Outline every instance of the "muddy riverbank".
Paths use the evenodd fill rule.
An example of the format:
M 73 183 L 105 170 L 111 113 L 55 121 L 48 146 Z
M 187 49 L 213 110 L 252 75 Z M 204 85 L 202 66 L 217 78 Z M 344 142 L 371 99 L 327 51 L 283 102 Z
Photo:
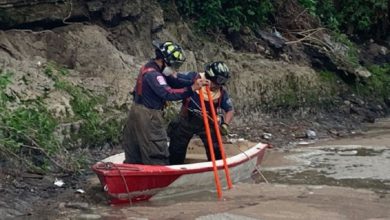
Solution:
M 58 207 L 56 211 L 58 215 L 46 216 L 47 219 L 154 219 L 196 219 L 200 220 L 209 219 L 300 219 L 390 219 L 390 210 L 388 209 L 390 202 L 390 197 L 381 195 L 371 191 L 363 189 L 355 189 L 343 187 L 299 185 L 241 183 L 234 186 L 234 189 L 224 192 L 224 196 L 222 201 L 216 201 L 214 196 L 204 196 L 196 197 L 166 201 L 156 204 L 145 203 L 136 205 L 131 207 L 127 206 L 116 207 L 92 205 L 84 208 L 80 208 Z
M 3 183 L 1 189 L 5 195 L 1 200 L 1 215 L 19 219 L 390 219 L 390 193 L 388 167 L 390 144 L 390 137 L 389 120 L 369 126 L 372 128 L 359 135 L 352 137 L 319 141 L 309 145 L 302 142 L 294 147 L 277 148 L 269 149 L 261 169 L 269 184 L 265 183 L 263 179 L 259 176 L 244 183 L 236 184 L 232 190 L 225 190 L 221 201 L 216 201 L 215 192 L 209 192 L 183 197 L 178 197 L 162 201 L 140 203 L 133 206 L 109 206 L 98 182 L 96 177 L 91 173 L 76 181 L 70 177 L 57 177 L 65 182 L 64 186 L 60 187 L 53 185 L 55 179 L 46 177 L 39 180 L 29 177 L 21 177 L 23 181 Z M 370 163 L 365 164 L 364 160 L 355 160 L 354 158 L 367 158 L 376 162 L 377 168 L 385 171 L 380 175 L 371 175 L 369 170 L 362 171 L 361 178 L 341 178 L 337 173 L 348 172 L 352 173 L 364 168 L 370 168 Z M 8 195 L 17 195 L 14 199 L 7 195 L 8 190 L 5 184 L 13 184 L 20 194 L 13 193 Z M 345 161 L 352 161 L 357 162 L 349 164 L 336 162 L 341 158 Z M 317 164 L 322 164 L 326 169 L 320 170 Z M 20 199 L 27 191 L 26 200 Z M 84 189 L 85 193 L 76 192 L 80 189 Z M 36 199 L 32 199 L 35 193 Z

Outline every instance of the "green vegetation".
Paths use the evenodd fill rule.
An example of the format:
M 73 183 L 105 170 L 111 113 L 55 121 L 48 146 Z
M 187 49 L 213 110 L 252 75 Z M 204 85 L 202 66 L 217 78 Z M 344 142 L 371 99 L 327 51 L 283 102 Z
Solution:
M 389 14 L 389 1 L 385 0 L 297 0 L 301 5 L 307 9 L 310 14 L 319 18 L 325 26 L 334 31 L 350 34 L 357 34 L 369 37 L 384 38 L 388 36 L 390 25 L 388 20 Z M 189 0 L 176 0 L 175 3 L 180 13 L 186 18 L 194 21 L 199 29 L 205 31 L 227 30 L 232 28 L 238 31 L 242 26 L 247 26 L 251 28 L 258 28 L 266 24 L 273 25 L 269 23 L 275 9 L 275 2 L 268 0 L 207 0 L 203 1 Z M 167 3 L 167 0 L 160 0 L 160 2 Z
M 58 81 L 59 80 L 59 76 L 65 76 L 69 74 L 69 70 L 64 67 L 60 66 L 53 62 L 48 62 L 45 67 L 44 69 L 44 73 L 49 77 L 53 79 L 54 81 Z
M 64 76 L 68 75 L 68 70 L 59 66 L 54 63 L 48 63 L 42 71 L 55 82 L 55 89 L 64 91 L 71 95 L 73 99 L 70 102 L 74 115 L 62 119 L 54 118 L 45 105 L 43 101 L 46 97 L 41 97 L 32 101 L 19 101 L 16 103 L 17 98 L 7 91 L 7 86 L 13 82 L 12 78 L 13 74 L 8 71 L 0 70 L 0 161 L 8 157 L 6 161 L 17 164 L 22 164 L 31 171 L 38 172 L 42 172 L 59 170 L 66 171 L 76 171 L 81 167 L 85 165 L 86 160 L 82 154 L 74 156 L 66 150 L 73 146 L 80 147 L 80 143 L 84 147 L 102 146 L 107 143 L 118 144 L 121 131 L 121 122 L 115 118 L 109 118 L 104 115 L 97 108 L 107 100 L 103 97 L 94 95 L 85 89 L 71 84 Z M 62 122 L 73 123 L 80 123 L 79 129 L 70 134 L 61 134 L 72 138 L 69 140 L 60 141 L 59 134 Z
M 307 88 L 306 90 L 302 90 L 298 92 L 293 90 L 290 88 L 286 90 L 279 93 L 272 101 L 274 107 L 276 107 L 276 110 L 297 110 L 301 108 L 318 108 L 322 109 L 324 107 L 331 107 L 327 104 L 332 104 L 332 96 L 324 96 L 321 91 L 314 88 Z M 270 110 L 275 110 L 271 108 Z
M 227 0 L 206 0 L 202 1 L 192 0 L 181 0 L 179 1 L 175 1 L 180 13 L 186 17 L 195 20 L 199 29 L 212 31 L 219 30 L 226 30 L 232 28 L 238 30 L 243 26 L 247 26 L 253 28 L 257 28 L 261 25 L 266 23 L 268 17 L 273 10 L 273 6 L 270 0 Z
M 335 42 L 337 42 L 345 46 L 346 46 L 344 54 L 344 56 L 346 59 L 346 61 L 348 61 L 355 66 L 359 66 L 359 54 L 357 45 L 350 40 L 347 35 L 343 34 L 344 33 L 336 32 L 336 31 L 332 33 L 332 36 Z
M 328 71 L 320 71 L 319 73 L 321 84 L 322 82 L 321 87 L 317 88 L 322 91 L 319 95 L 323 96 L 322 97 L 321 99 L 326 100 L 324 104 L 326 105 L 331 104 L 333 103 L 336 98 L 345 88 L 343 87 L 342 80 L 336 73 Z
M 379 38 L 382 37 L 387 37 L 390 25 L 388 20 L 389 14 L 388 8 L 390 3 L 386 0 L 313 0 L 298 0 L 311 14 L 319 17 L 325 26 L 335 31 L 340 31 L 351 34 L 356 33 L 362 35 L 370 36 Z
M 6 101 L 8 101 L 9 97 L 6 95 L 4 91 L 7 86 L 11 81 L 11 79 L 12 73 L 11 73 L 7 71 L 0 70 L 0 106 L 2 109 L 5 105 Z
M 69 71 L 67 69 L 56 66 L 55 64 L 49 63 L 45 69 L 45 74 L 51 77 L 55 82 L 55 87 L 66 92 L 74 98 L 70 102 L 72 109 L 75 114 L 74 118 L 66 119 L 73 121 L 82 121 L 80 128 L 77 134 L 73 134 L 73 141 L 82 140 L 82 145 L 86 147 L 92 147 L 101 146 L 107 143 L 114 144 L 118 144 L 121 133 L 121 123 L 115 117 L 108 118 L 102 113 L 98 111 L 98 108 L 106 102 L 106 97 L 101 96 L 97 96 L 85 89 L 78 86 L 74 86 L 69 82 L 61 78 L 61 76 L 67 75 Z
M 325 109 L 334 107 L 338 99 L 338 95 L 343 92 L 344 93 L 356 94 L 365 99 L 372 100 L 374 99 L 380 103 L 381 103 L 390 98 L 390 65 L 388 64 L 382 66 L 376 65 L 371 65 L 368 69 L 372 74 L 372 76 L 366 79 L 355 82 L 352 86 L 348 86 L 342 82 L 342 80 L 336 73 L 327 71 L 319 72 L 320 80 L 320 84 L 316 86 L 308 86 L 301 82 L 298 82 L 298 79 L 291 77 L 285 81 L 288 83 L 277 91 L 280 91 L 270 100 L 266 110 L 268 111 L 281 110 L 289 110 L 287 109 L 296 110 L 308 107 L 313 109 L 318 108 Z
M 355 89 L 357 94 L 363 96 L 372 98 L 376 98 L 379 101 L 384 101 L 384 100 L 389 98 L 390 96 L 390 64 L 387 64 L 382 66 L 376 65 L 371 66 L 368 68 L 372 75 L 371 77 L 363 81 L 360 81 L 356 83 L 356 85 Z
M 266 111 L 270 112 L 283 110 L 299 110 L 303 108 L 318 109 L 330 109 L 335 103 L 336 98 L 340 90 L 337 83 L 338 77 L 334 73 L 328 72 L 320 72 L 320 84 L 316 85 L 309 85 L 305 82 L 305 79 L 302 79 L 296 76 L 290 76 L 286 79 L 284 84 L 278 89 L 275 95 L 273 95 L 272 100 L 267 101 L 268 105 L 265 105 Z
M 374 100 L 380 103 L 382 103 L 390 98 L 390 65 L 388 64 L 382 66 L 376 65 L 371 66 L 367 69 L 372 73 L 372 76 L 364 80 L 356 81 L 353 85 L 349 86 L 343 83 L 341 78 L 335 73 L 327 71 L 319 72 L 319 77 L 320 85 L 312 86 L 307 85 L 295 77 L 289 77 L 284 85 L 277 90 L 272 100 L 268 100 L 267 105 L 263 105 L 265 110 L 269 112 L 290 110 L 298 110 L 303 108 L 318 109 L 330 109 L 337 104 L 339 94 L 344 93 L 355 94 L 364 99 L 373 101 Z
M 3 155 L 11 155 L 16 159 L 25 163 L 32 169 L 45 169 L 49 158 L 59 151 L 59 143 L 57 139 L 53 134 L 57 125 L 57 123 L 42 104 L 39 100 L 33 102 L 25 103 L 15 108 L 12 108 L 8 106 L 13 101 L 12 97 L 8 97 L 4 91 L 11 82 L 12 73 L 7 71 L 0 71 L 0 150 Z M 23 160 L 23 157 L 31 157 L 35 159 L 35 164 L 32 164 L 30 160 Z M 42 158 L 37 155 L 44 154 L 47 158 Z

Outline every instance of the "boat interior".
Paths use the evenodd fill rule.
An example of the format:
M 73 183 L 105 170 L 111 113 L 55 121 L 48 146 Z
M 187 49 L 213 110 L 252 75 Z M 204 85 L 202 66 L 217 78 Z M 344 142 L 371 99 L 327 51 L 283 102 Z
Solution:
M 207 161 L 207 157 L 206 153 L 205 148 L 201 139 L 197 138 L 193 138 L 190 142 L 187 151 L 185 163 L 186 164 L 201 162 L 205 162 Z M 235 140 L 234 143 L 230 140 L 224 140 L 223 143 L 224 148 L 226 155 L 226 157 L 231 157 L 245 151 L 256 144 L 257 143 L 253 143 L 246 140 Z
M 193 138 L 190 142 L 187 151 L 185 163 L 186 164 L 202 162 L 207 162 L 207 157 L 206 153 L 205 148 L 202 142 L 199 138 Z M 242 139 L 234 140 L 226 140 L 226 138 L 223 142 L 225 152 L 227 157 L 231 157 L 245 151 L 257 143 L 250 142 L 246 140 L 240 140 Z M 122 163 L 124 160 L 124 152 L 119 154 L 113 155 L 109 157 L 102 160 L 103 162 Z

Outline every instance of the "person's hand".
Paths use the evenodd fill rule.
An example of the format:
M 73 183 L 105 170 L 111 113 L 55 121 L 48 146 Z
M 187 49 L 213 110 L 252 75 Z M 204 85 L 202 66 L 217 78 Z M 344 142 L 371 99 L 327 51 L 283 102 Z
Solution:
M 200 89 L 204 86 L 208 85 L 209 84 L 209 80 L 198 78 L 200 79 L 196 79 L 196 80 L 191 87 L 193 91 L 199 90 Z
M 225 136 L 229 134 L 230 133 L 229 126 L 228 124 L 224 123 L 222 123 L 220 127 L 220 131 L 221 135 Z

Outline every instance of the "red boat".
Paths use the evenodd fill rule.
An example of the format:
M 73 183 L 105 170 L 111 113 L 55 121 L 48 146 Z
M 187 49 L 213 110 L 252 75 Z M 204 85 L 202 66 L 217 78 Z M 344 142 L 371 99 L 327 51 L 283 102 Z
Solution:
M 156 165 L 123 164 L 124 154 L 115 155 L 93 165 L 92 169 L 97 175 L 104 190 L 108 196 L 110 204 L 125 203 L 129 203 L 153 199 L 158 199 L 208 190 L 215 190 L 215 186 L 213 168 L 212 162 L 207 162 L 203 147 L 189 147 L 187 155 L 186 164 L 180 165 L 168 165 L 164 166 Z M 225 146 L 226 155 L 227 155 L 226 161 L 228 165 L 232 182 L 235 183 L 249 178 L 257 169 L 264 155 L 267 145 L 261 143 L 255 144 L 246 142 L 244 143 L 234 143 L 235 147 L 229 146 Z M 222 186 L 226 186 L 226 179 L 222 160 L 217 160 L 218 173 Z

